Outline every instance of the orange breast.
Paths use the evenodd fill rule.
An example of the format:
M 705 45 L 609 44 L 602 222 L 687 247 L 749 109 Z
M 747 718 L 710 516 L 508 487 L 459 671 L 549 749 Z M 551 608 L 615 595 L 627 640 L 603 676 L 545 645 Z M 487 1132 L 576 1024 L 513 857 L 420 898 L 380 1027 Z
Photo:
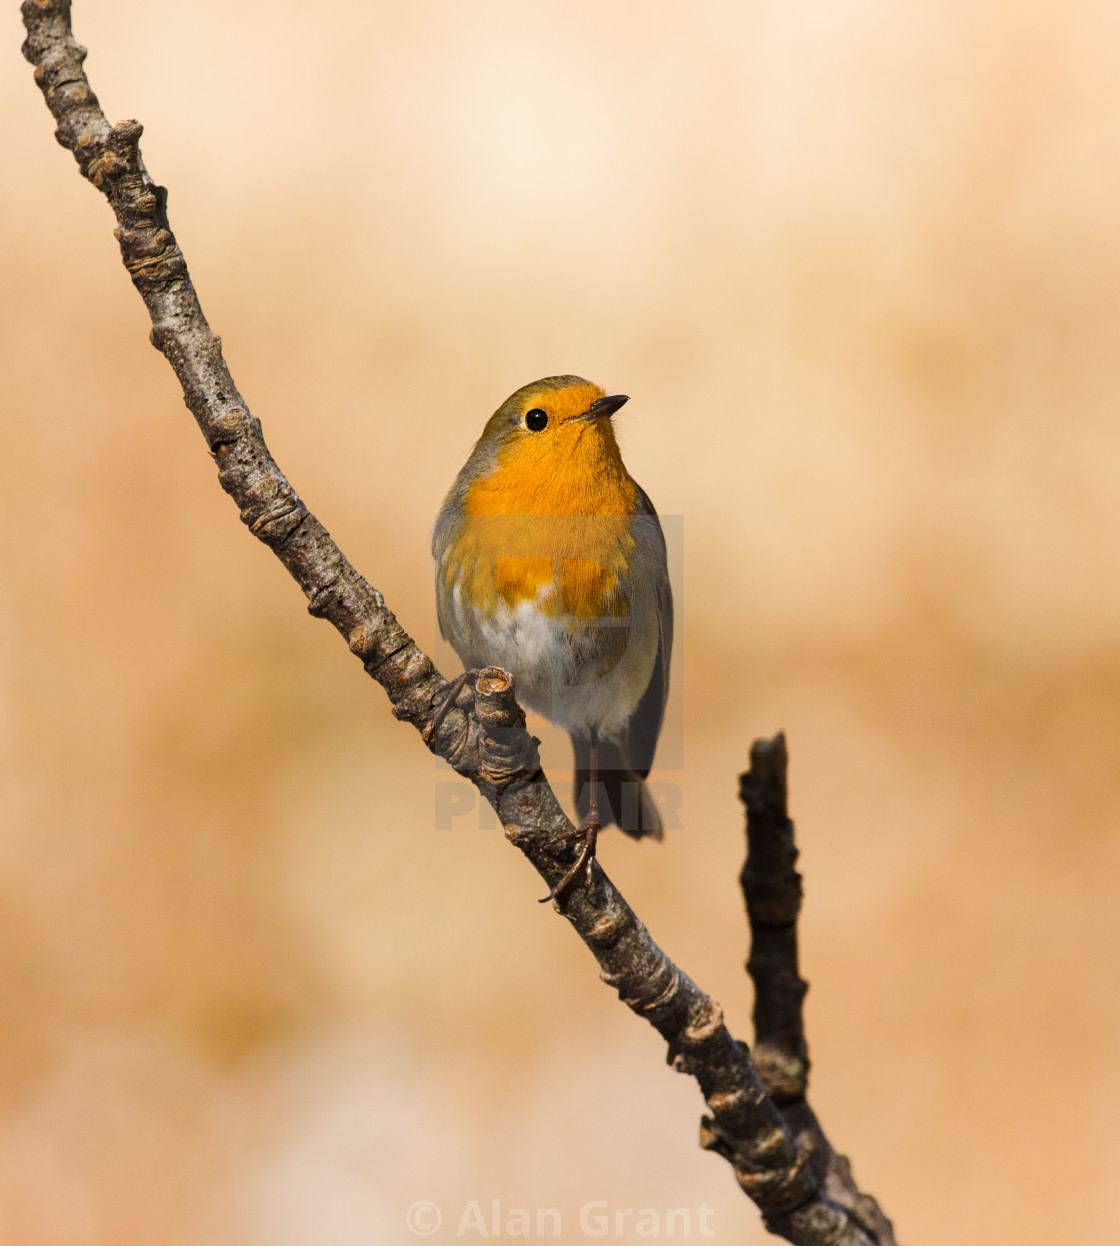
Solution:
M 626 567 L 634 545 L 627 516 L 466 516 L 445 570 L 449 590 L 458 584 L 463 601 L 484 614 L 492 614 L 500 603 L 512 608 L 524 601 L 534 601 L 548 615 L 564 614 L 575 618 L 620 617 L 629 612 L 625 591 Z
M 578 619 L 626 615 L 625 572 L 634 544 L 630 529 L 637 489 L 624 467 L 610 426 L 586 424 L 557 454 L 552 443 L 519 443 L 516 454 L 500 455 L 493 471 L 467 489 L 464 520 L 446 569 L 449 588 L 458 580 L 464 600 L 489 614 L 501 603 L 511 608 L 532 599 L 549 615 L 563 614 Z

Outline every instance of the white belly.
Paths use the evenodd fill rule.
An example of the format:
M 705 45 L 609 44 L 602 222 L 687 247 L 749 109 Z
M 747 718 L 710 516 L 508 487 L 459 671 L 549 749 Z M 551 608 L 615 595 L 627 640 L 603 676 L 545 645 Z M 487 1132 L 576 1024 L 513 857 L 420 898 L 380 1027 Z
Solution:
M 551 616 L 528 600 L 510 608 L 502 602 L 492 614 L 482 615 L 464 604 L 457 584 L 449 598 L 440 601 L 440 626 L 467 669 L 497 664 L 514 674 L 518 700 L 560 727 L 585 734 L 591 727 L 608 738 L 620 731 L 633 713 L 651 678 L 657 651 L 657 625 L 655 603 L 639 594 L 628 615 L 618 618 L 590 619 L 560 614 Z M 550 591 L 550 586 L 542 589 L 542 598 Z

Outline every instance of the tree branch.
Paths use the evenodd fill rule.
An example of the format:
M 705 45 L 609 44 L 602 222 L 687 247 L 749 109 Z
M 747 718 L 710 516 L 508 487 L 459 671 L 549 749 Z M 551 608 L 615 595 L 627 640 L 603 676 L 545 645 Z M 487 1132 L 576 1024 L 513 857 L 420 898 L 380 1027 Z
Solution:
M 243 523 L 277 555 L 308 598 L 308 610 L 332 624 L 388 695 L 393 714 L 421 731 L 431 723 L 448 683 L 402 628 L 377 589 L 355 570 L 279 469 L 227 368 L 218 338 L 211 332 L 168 222 L 165 190 L 151 181 L 139 152 L 142 127 L 133 120 L 110 126 L 82 70 L 85 52 L 72 37 L 69 0 L 23 0 L 22 13 L 28 36 L 23 49 L 57 124 L 56 138 L 74 154 L 83 175 L 106 196 L 115 215 L 122 259 L 152 318 L 151 342 L 167 357 L 218 467 L 220 485 L 238 505 Z M 800 1145 L 741 1044 L 727 1031 L 720 1007 L 665 955 L 596 863 L 591 887 L 573 889 L 561 911 L 595 956 L 604 978 L 635 1013 L 652 1023 L 668 1044 L 669 1063 L 696 1078 L 712 1114 L 703 1125 L 703 1143 L 729 1160 L 743 1189 L 757 1203 L 771 1231 L 801 1246 L 865 1246 L 885 1242 L 827 1192 L 810 1148 Z M 571 828 L 540 768 L 537 741 L 529 735 L 508 672 L 488 667 L 444 720 L 429 747 L 478 787 L 496 809 L 507 838 L 521 850 L 550 887 L 564 874 L 577 848 L 560 834 Z
M 808 986 L 799 973 L 797 926 L 802 900 L 802 879 L 796 868 L 798 853 L 794 840 L 794 826 L 787 813 L 787 752 L 784 733 L 771 739 L 756 741 L 751 749 L 751 768 L 740 777 L 740 795 L 747 811 L 747 856 L 740 877 L 751 933 L 751 949 L 747 967 L 755 988 L 753 1060 L 758 1073 L 800 1147 L 808 1153 L 815 1176 L 830 1197 L 883 1246 L 896 1246 L 892 1227 L 873 1197 L 861 1192 L 854 1181 L 847 1158 L 834 1152 L 806 1098 L 810 1064 L 804 1030 L 802 1005 Z

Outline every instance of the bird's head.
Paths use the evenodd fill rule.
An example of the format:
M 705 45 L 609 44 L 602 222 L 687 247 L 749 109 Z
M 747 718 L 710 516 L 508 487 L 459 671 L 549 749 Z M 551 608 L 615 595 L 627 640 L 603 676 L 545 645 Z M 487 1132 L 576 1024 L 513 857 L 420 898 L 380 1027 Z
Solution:
M 607 395 L 601 387 L 576 376 L 564 375 L 541 379 L 519 389 L 502 404 L 487 423 L 482 439 L 490 449 L 526 460 L 533 459 L 546 463 L 569 458 L 583 440 L 615 442 L 610 418 L 629 398 L 625 395 Z
M 621 460 L 610 417 L 628 400 L 626 395 L 606 395 L 602 388 L 577 376 L 563 375 L 538 380 L 514 392 L 491 417 L 460 479 L 467 487 L 466 510 L 476 513 L 530 514 L 621 513 L 632 508 L 634 487 Z

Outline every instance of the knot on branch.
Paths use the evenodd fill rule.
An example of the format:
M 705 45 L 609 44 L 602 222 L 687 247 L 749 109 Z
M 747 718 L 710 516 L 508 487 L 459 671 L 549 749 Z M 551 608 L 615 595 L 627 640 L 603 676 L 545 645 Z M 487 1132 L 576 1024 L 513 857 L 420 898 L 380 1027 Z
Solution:
M 810 1065 L 805 1044 L 795 1036 L 792 1041 L 775 1042 L 763 1040 L 756 1041 L 752 1049 L 752 1055 L 756 1070 L 767 1090 L 778 1104 L 785 1104 L 805 1098 Z M 801 983 L 803 995 L 805 984 Z
M 723 1015 L 718 1004 L 704 996 L 702 1008 L 695 1009 L 696 986 L 667 956 L 643 965 L 637 973 L 637 966 L 625 963 L 619 971 L 605 970 L 599 975 L 605 983 L 618 991 L 620 999 L 633 1011 L 648 1020 L 668 1041 L 667 1061 L 676 1071 L 693 1072 L 688 1053 L 707 1042 L 722 1029 Z M 638 932 L 644 933 L 644 927 L 627 909 L 621 908 L 616 917 L 599 920 L 595 925 L 615 942 L 631 923 Z M 608 919 L 611 925 L 602 925 Z
M 491 666 L 480 671 L 474 684 L 474 716 L 479 728 L 478 740 L 477 781 L 480 789 L 495 803 L 504 791 L 516 782 L 527 782 L 540 773 L 540 762 L 535 739 L 526 732 L 525 713 L 516 701 L 513 674 L 499 667 Z
M 186 262 L 170 230 L 166 212 L 167 191 L 152 181 L 145 169 L 138 145 L 144 127 L 133 119 L 115 124 L 105 135 L 102 128 L 93 123 L 78 135 L 76 151 L 81 161 L 80 149 L 88 143 L 95 146 L 95 152 L 83 168 L 88 179 L 108 196 L 119 222 L 115 232 L 125 265 L 141 294 L 187 275 Z
M 139 140 L 143 132 L 143 125 L 133 119 L 114 124 L 106 135 L 102 137 L 97 151 L 85 169 L 85 174 L 94 186 L 108 194 L 112 183 L 123 177 L 130 175 L 142 177 L 142 167 L 139 149 Z M 96 140 L 88 129 L 77 138 L 78 146 L 89 146 Z
M 234 407 L 208 422 L 205 431 L 210 448 L 215 457 L 219 457 L 219 447 L 228 447 L 243 437 L 260 435 L 260 422 L 242 407 Z M 162 326 L 152 330 L 152 343 L 162 350 L 161 341 L 157 340 L 157 334 L 166 335 L 174 332 L 171 328 Z
M 307 511 L 299 496 L 286 479 L 277 472 L 262 475 L 246 487 L 244 495 L 246 499 L 239 516 L 253 534 L 270 546 L 278 544 L 285 540 L 304 519 Z
M 148 224 L 136 229 L 118 228 L 115 233 L 121 248 L 123 261 L 137 287 L 142 289 L 146 286 L 161 287 L 187 274 L 186 262 L 173 236 L 169 231 Z
M 700 1047 L 721 1036 L 724 1031 L 724 1014 L 721 1006 L 716 1000 L 708 999 L 700 1013 L 691 1019 L 689 1023 L 681 1032 L 679 1040 L 683 1047 Z
M 640 924 L 628 908 L 620 908 L 597 919 L 586 933 L 586 939 L 596 950 L 605 950 L 613 947 L 630 927 L 632 923 L 640 927 Z
M 722 1131 L 732 1123 L 721 1116 L 702 1117 L 700 1132 L 700 1147 L 720 1155 L 731 1164 L 739 1185 L 757 1205 L 768 1221 L 780 1219 L 813 1197 L 819 1185 L 810 1165 L 809 1153 L 799 1147 L 793 1148 L 792 1160 L 784 1161 L 790 1150 L 789 1134 L 781 1127 L 774 1128 L 767 1137 L 754 1136 L 749 1163 L 732 1136 Z M 735 1096 L 713 1096 L 709 1103 L 714 1108 L 716 1099 L 743 1098 L 743 1105 L 736 1103 L 729 1115 L 746 1111 L 747 1096 L 741 1092 Z
M 637 995 L 624 994 L 625 984 L 620 984 L 620 997 L 633 1011 L 645 1017 L 658 1029 L 664 1028 L 671 1018 L 680 999 L 684 976 L 675 965 L 667 961 L 644 979 L 630 984 L 641 988 Z M 689 1028 L 687 1024 L 677 1035 L 676 1041 L 685 1045 L 696 1045 L 688 1040 Z

